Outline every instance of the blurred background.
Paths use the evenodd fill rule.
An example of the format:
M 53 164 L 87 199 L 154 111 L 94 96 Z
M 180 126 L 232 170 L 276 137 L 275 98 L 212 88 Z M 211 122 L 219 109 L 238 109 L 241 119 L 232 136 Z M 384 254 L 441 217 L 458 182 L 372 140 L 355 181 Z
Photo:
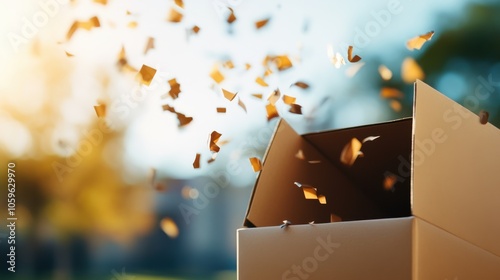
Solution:
M 34 0 L 0 2 L 0 171 L 1 221 L 7 225 L 7 164 L 15 165 L 16 273 L 9 272 L 7 262 L 9 228 L 0 226 L 0 279 L 236 279 L 236 228 L 241 228 L 256 175 L 248 158 L 262 158 L 278 119 L 284 118 L 300 133 L 373 123 L 411 116 L 414 80 L 419 78 L 475 113 L 486 110 L 493 125 L 500 126 L 500 6 L 499 1 L 433 1 L 387 0 L 368 1 L 242 0 Z M 421 34 L 421 49 L 414 49 L 406 43 Z M 288 100 L 267 99 L 277 91 Z M 208 138 L 215 130 L 221 137 Z M 349 46 L 353 47 L 352 57 L 347 56 Z

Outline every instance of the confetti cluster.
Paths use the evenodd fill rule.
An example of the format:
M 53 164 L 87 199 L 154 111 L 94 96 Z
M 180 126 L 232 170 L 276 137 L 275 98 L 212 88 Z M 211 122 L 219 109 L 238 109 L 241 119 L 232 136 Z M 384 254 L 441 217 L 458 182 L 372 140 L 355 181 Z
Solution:
M 262 59 L 262 74 L 254 77 L 254 81 L 263 91 L 251 93 L 254 98 L 264 100 L 265 118 L 269 121 L 280 117 L 283 113 L 280 106 L 285 106 L 290 114 L 303 115 L 303 107 L 298 102 L 298 98 L 289 94 L 282 94 L 282 89 L 273 86 L 270 77 L 298 66 L 301 58 L 283 54 L 268 54 Z M 214 83 L 213 87 L 228 105 L 214 107 L 214 113 L 228 115 L 232 112 L 226 108 L 232 103 L 236 103 L 246 114 L 248 109 L 240 94 L 232 88 L 226 84 L 229 71 L 242 70 L 247 71 L 253 67 L 249 62 L 239 66 L 229 58 L 222 61 L 215 61 L 211 69 L 207 70 L 207 76 Z M 165 113 L 172 114 L 177 118 L 179 129 L 188 126 L 194 121 L 193 117 L 177 111 L 172 102 L 188 92 L 183 92 L 180 81 L 173 77 L 167 81 L 168 91 L 160 97 L 165 104 L 159 104 Z M 339 69 L 347 64 L 353 64 L 346 72 L 348 77 L 353 77 L 365 64 L 361 56 L 355 53 L 354 45 L 348 46 L 347 51 L 335 51 L 332 45 L 327 45 L 326 57 L 335 69 Z M 150 86 L 158 70 L 143 63 L 138 70 L 135 66 L 131 65 L 127 57 L 125 48 L 123 45 L 117 56 L 116 65 L 120 71 L 134 73 L 139 84 L 143 86 Z M 362 147 L 368 142 L 376 140 L 379 136 L 369 136 L 361 141 L 355 138 L 346 143 L 340 155 L 340 162 L 347 167 L 352 166 L 358 158 L 363 157 Z M 401 63 L 401 80 L 406 83 L 412 83 L 417 79 L 423 79 L 425 75 L 423 70 L 413 58 L 407 57 Z M 165 21 L 176 26 L 181 26 L 186 17 L 187 11 L 183 0 L 173 0 L 165 13 Z M 80 29 L 90 32 L 102 24 L 97 15 L 84 20 L 73 21 L 65 36 L 67 41 L 71 40 Z M 385 86 L 380 89 L 380 97 L 389 101 L 389 105 L 394 111 L 398 112 L 402 110 L 401 100 L 405 97 L 404 93 L 393 87 Z M 207 164 L 213 162 L 221 151 L 222 140 L 222 133 L 214 130 L 208 135 L 208 150 L 211 154 L 210 158 L 206 160 Z M 302 190 L 305 198 L 317 200 L 321 204 L 328 204 L 325 196 L 317 193 L 317 188 L 306 184 L 295 182 L 294 184 Z M 429 32 L 412 38 L 405 43 L 408 50 L 419 50 L 434 36 L 434 31 Z M 161 228 L 168 236 L 175 238 L 178 234 L 178 229 L 173 220 L 167 217 L 160 221 Z M 393 72 L 386 65 L 379 65 L 378 72 L 383 81 L 389 81 L 394 78 Z M 232 25 L 239 19 L 233 8 L 227 7 L 225 21 L 228 26 Z M 256 32 L 272 24 L 271 17 L 266 17 L 253 22 Z M 387 190 L 393 190 L 398 177 L 390 174 L 385 176 L 383 187 Z M 260 172 L 264 167 L 259 157 L 250 157 L 249 162 L 254 172 Z M 308 82 L 300 81 L 289 81 L 290 87 L 294 87 L 304 91 L 308 91 L 312 88 Z M 107 104 L 99 103 L 93 107 L 98 118 L 106 118 Z M 156 48 L 154 37 L 148 37 L 142 50 L 144 55 Z M 199 170 L 202 166 L 202 151 L 194 153 L 192 167 Z M 203 30 L 203 26 L 190 24 L 186 29 L 188 36 L 199 34 Z M 310 164 L 318 164 L 322 161 L 307 158 L 303 151 L 299 150 L 295 155 L 297 159 L 306 161 Z M 156 182 L 156 170 L 152 168 L 151 185 L 158 190 L 165 190 L 164 186 Z M 127 28 L 134 29 L 138 28 L 139 24 L 135 19 L 127 22 Z M 480 123 L 485 124 L 488 120 L 488 112 L 480 112 Z M 318 108 L 309 108 L 310 114 L 304 118 L 311 119 Z M 331 222 L 337 222 L 343 219 L 331 213 Z M 79 55 L 71 52 L 65 51 L 66 56 L 70 58 Z M 94 0 L 97 4 L 107 5 L 107 0 Z M 285 220 L 285 226 L 290 223 Z M 127 15 L 132 14 L 127 10 Z

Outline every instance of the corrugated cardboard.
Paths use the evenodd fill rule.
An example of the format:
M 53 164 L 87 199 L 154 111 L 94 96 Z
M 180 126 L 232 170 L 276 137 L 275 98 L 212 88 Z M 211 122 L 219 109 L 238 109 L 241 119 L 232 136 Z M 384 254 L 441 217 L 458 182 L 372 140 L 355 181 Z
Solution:
M 426 279 L 500 279 L 500 175 L 497 161 L 500 157 L 500 130 L 490 124 L 481 125 L 475 115 L 422 82 L 415 83 L 415 105 L 413 118 L 367 126 L 302 135 L 298 135 L 284 121 L 280 122 L 266 154 L 264 165 L 254 189 L 245 222 L 247 228 L 238 230 L 238 276 L 240 280 L 253 279 Z M 365 157 L 357 159 L 353 166 L 347 167 L 340 163 L 340 151 L 353 136 L 361 140 L 369 136 L 381 136 L 377 140 L 365 142 L 362 148 Z M 322 205 L 316 200 L 306 200 L 301 190 L 293 182 L 311 185 L 327 197 L 327 205 Z M 385 190 L 382 185 L 385 174 L 397 175 L 398 180 L 393 191 Z M 331 213 L 341 217 L 343 222 L 329 223 Z M 288 219 L 294 224 L 282 228 L 278 225 Z M 306 160 L 299 159 L 294 155 L 301 149 Z

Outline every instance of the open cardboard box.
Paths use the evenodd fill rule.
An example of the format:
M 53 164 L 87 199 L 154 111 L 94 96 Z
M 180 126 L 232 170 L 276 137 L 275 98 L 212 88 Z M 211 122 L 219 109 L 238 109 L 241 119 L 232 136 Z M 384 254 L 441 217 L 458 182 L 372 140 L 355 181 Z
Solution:
M 477 116 L 424 83 L 418 80 L 415 84 L 414 118 L 346 129 L 299 135 L 283 120 L 279 123 L 265 157 L 263 168 L 256 183 L 243 228 L 237 231 L 238 253 L 238 279 L 288 279 L 292 280 L 313 279 L 418 279 L 427 280 L 500 279 L 500 130 L 489 123 L 481 125 Z M 340 162 L 340 155 L 345 145 L 353 138 L 361 140 L 370 136 L 381 136 L 374 140 L 363 143 L 361 150 L 365 156 L 357 158 L 352 166 L 346 166 Z M 302 191 L 293 182 L 310 185 L 326 197 L 327 203 L 322 205 L 316 199 L 305 199 Z M 398 179 L 391 189 L 383 186 L 386 175 Z M 292 221 L 292 225 L 280 227 L 284 220 Z M 300 149 L 306 159 L 299 159 L 296 155 Z M 332 213 L 336 220 L 340 217 L 342 221 L 330 223 Z

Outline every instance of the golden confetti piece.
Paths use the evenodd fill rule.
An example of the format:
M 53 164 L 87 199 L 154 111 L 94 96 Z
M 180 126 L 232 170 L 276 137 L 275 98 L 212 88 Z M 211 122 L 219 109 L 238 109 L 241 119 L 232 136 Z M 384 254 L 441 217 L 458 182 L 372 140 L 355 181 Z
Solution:
M 181 189 L 184 191 L 183 196 L 185 196 L 186 199 L 197 199 L 200 195 L 200 193 L 197 189 L 187 186 Z M 187 188 L 186 189 L 186 190 L 183 189 Z
M 284 102 L 284 103 L 288 105 L 294 104 L 296 100 L 296 98 L 291 96 L 285 95 L 284 94 L 282 98 Z
M 184 114 L 180 113 L 177 112 L 176 114 L 179 121 L 179 127 L 182 127 L 187 125 L 194 119 L 191 117 L 186 117 Z
M 279 71 L 282 71 L 287 69 L 293 66 L 291 60 L 285 55 L 281 55 L 274 57 L 274 59 L 273 60 L 275 64 Z
M 342 218 L 334 214 L 331 214 L 330 217 L 330 222 L 332 223 L 337 222 L 341 222 L 342 220 Z
M 415 60 L 411 58 L 407 58 L 403 61 L 402 66 L 402 71 L 401 75 L 404 82 L 409 83 L 413 83 L 418 79 L 422 80 L 425 76 L 424 72 Z
M 267 87 L 268 85 L 261 77 L 257 77 L 255 81 L 256 83 L 264 87 Z
M 433 37 L 434 33 L 434 31 L 431 31 L 427 33 L 413 38 L 407 41 L 406 45 L 409 50 L 413 50 L 415 49 L 420 50 L 423 45 Z
M 199 191 L 195 188 L 193 188 L 189 186 L 183 186 L 181 190 L 181 194 L 184 199 L 194 199 L 198 198 L 199 194 Z
M 389 69 L 384 65 L 380 65 L 378 69 L 378 71 L 380 75 L 383 80 L 390 80 L 392 77 L 392 71 Z
M 304 195 L 306 199 L 318 199 L 317 193 L 317 189 L 313 187 L 308 185 L 302 184 L 299 182 L 294 182 L 295 185 L 303 190 Z
M 247 63 L 245 63 L 245 69 L 248 70 L 251 68 L 251 64 Z
M 216 109 L 217 113 L 226 113 L 226 108 L 224 107 L 217 107 Z
M 176 116 L 179 121 L 179 127 L 182 127 L 190 123 L 193 119 L 192 117 L 186 117 L 184 114 L 176 112 L 176 111 L 174 108 L 167 104 L 161 106 L 164 111 L 168 111 L 176 114 Z
M 222 91 L 224 96 L 227 100 L 231 101 L 236 97 L 237 93 L 233 93 L 229 91 L 222 88 Z
M 91 30 L 91 29 L 96 27 L 100 27 L 100 22 L 97 16 L 95 16 L 91 18 L 86 22 L 81 22 L 81 24 L 80 28 L 86 29 L 87 30 Z
M 263 97 L 263 95 L 261 94 L 250 94 L 253 96 L 259 99 L 262 99 Z
M 126 54 L 124 46 L 123 45 L 118 55 L 118 61 L 117 63 L 121 66 L 125 66 L 123 65 L 127 64 Z
M 309 85 L 307 83 L 299 81 L 298 81 L 293 84 L 291 85 L 294 85 L 302 89 L 308 89 L 309 87 Z
M 316 188 L 308 186 L 303 186 L 300 188 L 302 188 L 304 195 L 305 198 L 308 199 L 318 199 L 317 192 Z
M 266 56 L 263 61 L 262 64 L 264 66 L 268 66 L 268 65 L 273 59 L 273 57 L 269 55 L 266 55 Z
M 140 81 L 140 83 L 145 85 L 148 86 L 149 86 L 154 77 L 156 73 L 156 69 L 146 65 L 142 65 L 141 69 L 139 70 L 138 77 Z
M 228 8 L 230 11 L 230 13 L 227 19 L 227 21 L 230 25 L 231 24 L 237 19 L 234 13 L 234 10 L 232 8 L 228 7 Z
M 301 160 L 305 160 L 305 156 L 304 155 L 303 150 L 299 149 L 297 153 L 296 152 L 295 157 Z
M 269 22 L 270 18 L 265 19 L 261 20 L 260 20 L 256 22 L 255 21 L 255 25 L 256 29 L 259 29 L 263 27 Z
M 207 163 L 211 163 L 214 162 L 218 154 L 219 153 L 213 153 L 211 157 L 207 162 Z
M 238 98 L 238 106 L 240 106 L 245 112 L 246 114 L 247 110 L 246 105 L 242 102 L 240 98 Z
M 265 72 L 264 73 L 264 77 L 266 77 L 272 74 L 273 73 L 271 69 L 270 68 L 266 68 Z
M 270 103 L 274 106 L 279 99 L 281 95 L 280 91 L 281 90 L 277 89 L 275 90 L 271 93 L 267 99 Z
M 481 124 L 485 125 L 487 122 L 488 124 L 489 114 L 487 111 L 483 110 L 482 109 L 479 113 L 479 119 Z
M 122 45 L 122 47 L 118 55 L 118 59 L 117 64 L 121 71 L 122 70 L 127 70 L 131 72 L 138 72 L 135 68 L 129 65 L 126 56 L 125 49 Z
M 178 84 L 175 78 L 174 79 L 170 79 L 168 82 L 170 86 L 169 94 L 173 99 L 177 99 L 178 98 L 181 91 L 180 86 L 180 84 Z
M 213 131 L 209 136 L 208 146 L 211 152 L 218 152 L 220 151 L 220 147 L 217 144 L 217 143 L 222 135 L 216 131 Z
M 138 25 L 139 24 L 135 21 L 132 21 L 128 23 L 127 26 L 127 27 L 132 29 L 137 27 Z
M 394 191 L 394 186 L 397 181 L 397 176 L 393 174 L 387 174 L 384 179 L 383 186 L 386 191 Z
M 295 114 L 302 114 L 302 106 L 298 104 L 290 104 L 290 107 L 289 112 Z
M 198 34 L 200 30 L 200 29 L 201 28 L 196 25 L 192 27 L 191 30 L 193 33 Z
M 176 23 L 181 22 L 183 17 L 183 14 L 178 11 L 174 8 L 172 7 L 170 10 L 169 14 L 167 18 L 168 21 Z
M 93 0 L 93 2 L 98 3 L 103 5 L 107 5 L 107 2 L 109 1 L 105 0 Z
M 318 201 L 322 204 L 327 204 L 326 197 L 323 195 L 319 195 L 318 197 Z
M 101 105 L 94 106 L 94 109 L 98 117 L 101 118 L 105 117 L 106 113 L 106 105 L 104 104 L 99 104 Z
M 166 217 L 161 220 L 160 225 L 161 229 L 163 230 L 165 234 L 171 238 L 176 238 L 179 234 L 179 230 L 175 222 L 170 218 Z
M 199 196 L 199 191 L 197 189 L 193 188 L 192 187 L 189 193 L 189 197 L 190 195 L 191 199 L 197 199 Z
M 190 195 L 189 195 L 191 188 L 190 186 L 183 186 L 181 190 L 181 194 L 184 199 L 190 199 Z
M 299 149 L 297 153 L 296 152 L 295 157 L 301 160 L 305 160 L 305 156 L 303 152 L 303 150 Z M 322 162 L 319 160 L 308 160 L 310 161 L 306 161 L 311 164 L 317 164 Z
M 227 61 L 223 63 L 223 67 L 227 68 L 228 69 L 233 69 L 234 67 L 234 65 L 232 61 L 230 60 Z
M 283 224 L 279 227 L 284 228 L 285 228 L 293 223 L 290 222 L 292 221 L 287 220 L 283 220 Z
M 231 141 L 228 140 L 222 140 L 217 142 L 220 147 L 224 145 L 225 145 Z
M 379 138 L 381 136 L 369 136 L 365 138 L 362 140 L 363 145 L 365 142 L 372 141 L 373 141 Z
M 334 52 L 333 46 L 332 45 L 328 45 L 327 48 L 327 52 L 328 58 L 329 58 L 331 63 L 338 69 L 343 65 L 347 64 L 346 63 L 342 55 L 338 52 Z
M 387 87 L 383 87 L 380 92 L 380 96 L 383 98 L 397 98 L 401 99 L 405 96 L 404 95 L 400 90 L 393 88 Z
M 74 34 L 79 28 L 84 29 L 88 31 L 94 28 L 100 27 L 100 23 L 99 19 L 95 16 L 86 21 L 75 21 L 70 28 L 67 34 L 65 39 L 70 40 Z
M 176 113 L 175 109 L 169 105 L 167 104 L 163 105 L 162 104 L 162 109 L 165 111 L 170 111 L 168 112 Z
M 342 163 L 347 166 L 352 166 L 354 163 L 359 154 L 358 152 L 360 151 L 362 144 L 357 138 L 352 138 L 344 147 L 341 153 L 340 158 L 341 163 Z
M 156 182 L 154 185 L 154 189 L 159 192 L 163 192 L 167 190 L 167 188 L 165 184 L 161 182 Z
M 252 166 L 254 172 L 257 172 L 261 170 L 262 169 L 262 165 L 260 159 L 255 157 L 251 157 L 253 158 L 249 158 L 249 160 Z
M 154 49 L 155 47 L 154 43 L 155 39 L 152 37 L 148 37 L 148 41 L 147 42 L 144 50 L 144 54 L 146 54 L 150 49 Z
M 352 54 L 353 50 L 353 46 L 349 46 L 348 49 L 348 58 L 349 62 L 353 63 L 357 62 L 361 60 L 361 57 L 357 55 L 356 54 L 353 58 Z
M 174 0 L 175 4 L 179 7 L 182 8 L 184 8 L 184 5 L 183 0 Z
M 66 51 L 65 52 L 66 56 L 69 57 L 73 57 L 74 55 Z
M 267 104 L 266 106 L 267 120 L 269 121 L 274 118 L 279 116 L 278 112 L 275 106 L 271 103 Z
M 351 78 L 354 77 L 365 64 L 364 62 L 360 62 L 352 65 L 345 71 L 346 75 Z
M 399 101 L 395 100 L 391 100 L 390 104 L 389 104 L 392 109 L 396 112 L 400 112 L 402 109 L 402 105 Z
M 346 64 L 345 60 L 344 59 L 341 54 L 337 52 L 330 58 L 331 62 L 335 67 L 335 68 L 339 69 L 341 66 Z
M 200 164 L 201 154 L 199 153 L 197 153 L 195 157 L 195 159 L 193 163 L 193 167 L 194 169 L 198 169 L 200 168 Z
M 333 58 L 331 60 L 332 64 L 338 69 L 343 65 L 347 64 L 346 63 L 342 55 L 338 52 L 333 56 Z
M 219 70 L 217 66 L 218 65 L 215 65 L 212 70 L 210 74 L 210 76 L 217 84 L 221 83 L 224 79 L 224 77 L 220 71 Z

